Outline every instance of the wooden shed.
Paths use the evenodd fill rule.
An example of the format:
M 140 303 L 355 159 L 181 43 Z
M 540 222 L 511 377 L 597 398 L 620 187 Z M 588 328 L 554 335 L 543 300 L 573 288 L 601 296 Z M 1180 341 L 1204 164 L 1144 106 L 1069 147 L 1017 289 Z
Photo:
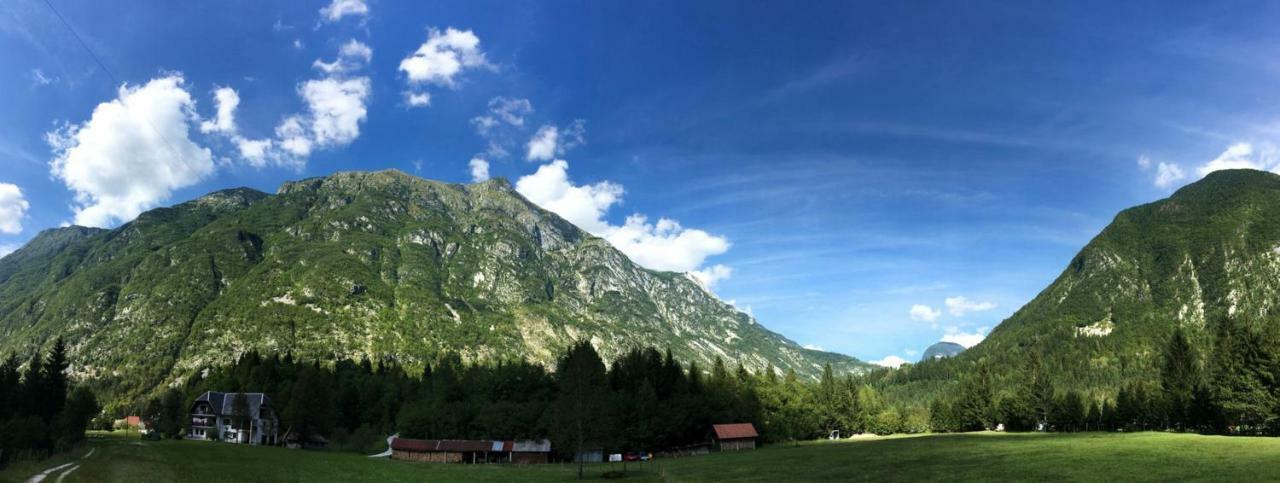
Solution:
M 756 441 L 759 436 L 757 431 L 751 423 L 736 423 L 732 424 L 719 424 L 713 425 L 716 445 L 720 451 L 727 451 L 748 450 L 756 448 Z
M 391 442 L 391 458 L 399 460 L 438 463 L 467 463 L 471 464 L 492 463 L 509 463 L 524 464 L 547 463 L 551 447 L 549 440 L 525 441 L 456 440 L 425 440 L 397 438 Z

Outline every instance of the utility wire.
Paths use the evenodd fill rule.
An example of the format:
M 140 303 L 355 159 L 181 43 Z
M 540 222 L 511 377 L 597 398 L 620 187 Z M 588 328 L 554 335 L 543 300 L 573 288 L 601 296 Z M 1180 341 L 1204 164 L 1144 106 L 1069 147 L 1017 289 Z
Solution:
M 88 54 L 106 74 L 110 79 L 114 88 L 123 84 L 97 55 L 93 51 L 69 23 L 53 5 L 49 0 L 43 0 L 44 3 L 50 10 L 54 14 Z M 180 153 L 163 133 L 152 124 L 149 119 L 137 115 L 127 101 L 121 98 L 121 102 L 130 113 L 133 114 L 134 118 L 140 120 L 149 127 L 152 131 L 169 149 L 177 161 L 183 159 Z

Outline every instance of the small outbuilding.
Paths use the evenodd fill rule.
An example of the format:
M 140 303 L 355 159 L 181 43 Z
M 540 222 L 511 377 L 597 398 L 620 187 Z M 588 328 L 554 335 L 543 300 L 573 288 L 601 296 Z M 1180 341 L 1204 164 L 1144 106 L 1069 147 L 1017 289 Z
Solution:
M 439 463 L 466 463 L 471 464 L 494 463 L 539 464 L 548 462 L 551 446 L 549 440 L 511 441 L 467 440 L 425 440 L 402 438 L 395 438 L 391 443 L 391 458 L 400 460 Z
M 713 425 L 716 446 L 719 451 L 726 451 L 749 450 L 756 448 L 756 441 L 759 436 L 757 431 L 751 423 L 736 423 L 732 424 L 719 424 Z

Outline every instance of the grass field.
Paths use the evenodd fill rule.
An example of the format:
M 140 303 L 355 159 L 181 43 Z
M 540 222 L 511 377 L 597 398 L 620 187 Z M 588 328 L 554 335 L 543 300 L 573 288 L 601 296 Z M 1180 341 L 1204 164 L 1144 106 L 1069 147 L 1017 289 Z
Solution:
M 656 461 L 649 467 L 626 474 L 629 481 L 889 481 L 1267 481 L 1280 480 L 1280 438 L 1221 437 L 1157 433 L 1013 434 L 981 433 L 977 434 L 916 436 L 774 446 L 755 451 Z M 0 473 L 0 482 L 23 481 L 42 470 L 69 462 L 81 465 L 62 481 L 323 481 L 466 481 L 566 481 L 574 479 L 572 466 L 488 466 L 416 464 L 331 452 L 309 452 L 190 441 L 138 441 L 112 437 L 95 437 L 87 448 L 43 462 L 17 465 Z M 598 481 L 609 465 L 590 466 L 587 477 Z M 55 482 L 60 473 L 53 473 L 45 482 Z M 84 458 L 90 448 L 95 453 Z

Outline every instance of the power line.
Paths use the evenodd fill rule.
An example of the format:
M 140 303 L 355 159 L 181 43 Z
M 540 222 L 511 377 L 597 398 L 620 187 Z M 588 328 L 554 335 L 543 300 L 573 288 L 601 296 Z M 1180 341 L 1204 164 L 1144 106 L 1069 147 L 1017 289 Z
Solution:
M 44 3 L 78 42 L 82 47 L 110 79 L 113 87 L 118 86 L 123 84 L 97 55 L 93 51 L 69 23 L 52 4 L 49 0 L 43 0 Z M 121 103 L 135 118 L 140 120 L 147 125 L 160 140 L 166 145 L 177 160 L 181 160 L 182 157 L 180 153 L 163 133 L 152 124 L 149 119 L 142 116 L 138 116 L 127 102 L 122 98 Z

